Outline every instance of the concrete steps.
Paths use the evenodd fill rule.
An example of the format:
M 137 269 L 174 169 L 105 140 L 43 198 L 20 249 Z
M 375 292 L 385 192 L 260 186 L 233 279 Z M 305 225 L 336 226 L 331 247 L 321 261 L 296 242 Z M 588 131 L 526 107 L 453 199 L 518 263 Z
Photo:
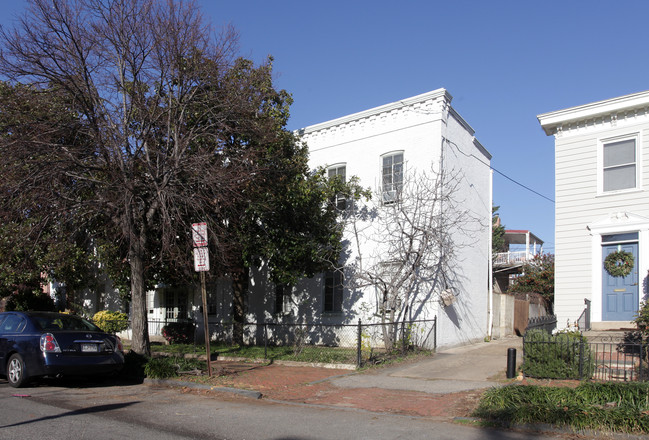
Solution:
M 594 379 L 610 381 L 639 381 L 641 374 L 646 379 L 648 367 L 646 359 L 641 360 L 640 345 L 632 345 L 641 341 L 630 336 L 637 330 L 626 323 L 628 327 L 621 327 L 605 329 L 593 329 L 589 331 L 583 332 L 589 343 L 591 354 L 595 362 Z

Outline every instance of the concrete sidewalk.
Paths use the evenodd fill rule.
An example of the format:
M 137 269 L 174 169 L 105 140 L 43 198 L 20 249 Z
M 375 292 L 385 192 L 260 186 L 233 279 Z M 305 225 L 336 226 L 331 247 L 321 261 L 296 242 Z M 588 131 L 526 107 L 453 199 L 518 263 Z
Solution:
M 522 362 L 522 338 L 516 337 L 508 337 L 502 339 L 462 346 L 438 352 L 432 358 L 410 364 L 375 370 L 361 374 L 356 374 L 330 379 L 332 384 L 341 388 L 378 388 L 396 390 L 406 390 L 437 394 L 452 393 L 485 388 L 500 385 L 506 377 L 507 357 L 508 348 L 515 348 L 517 352 L 517 366 Z
M 475 408 L 483 391 L 488 388 L 512 382 L 506 380 L 507 348 L 516 348 L 519 361 L 522 357 L 522 339 L 515 337 L 483 342 L 441 351 L 423 360 L 399 365 L 354 372 L 302 365 L 287 365 L 279 362 L 268 365 L 258 365 L 242 362 L 213 361 L 213 369 L 217 368 L 222 374 L 215 375 L 210 380 L 200 379 L 200 383 L 174 380 L 164 381 L 165 385 L 180 386 L 184 388 L 226 393 L 232 396 L 237 395 L 229 390 L 247 390 L 242 395 L 248 395 L 270 401 L 357 409 L 376 412 L 426 417 L 445 420 L 469 416 Z M 162 383 L 149 381 L 152 385 Z

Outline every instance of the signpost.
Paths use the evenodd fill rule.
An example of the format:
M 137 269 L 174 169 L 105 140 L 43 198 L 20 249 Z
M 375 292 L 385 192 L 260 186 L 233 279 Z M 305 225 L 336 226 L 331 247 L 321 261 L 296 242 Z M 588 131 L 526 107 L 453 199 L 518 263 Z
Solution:
M 207 298 L 205 282 L 205 272 L 209 270 L 209 259 L 207 235 L 207 224 L 204 222 L 192 224 L 192 230 L 194 261 L 195 271 L 200 273 L 202 301 L 205 340 L 208 372 L 209 377 L 212 377 L 211 361 L 210 338 L 208 321 Z

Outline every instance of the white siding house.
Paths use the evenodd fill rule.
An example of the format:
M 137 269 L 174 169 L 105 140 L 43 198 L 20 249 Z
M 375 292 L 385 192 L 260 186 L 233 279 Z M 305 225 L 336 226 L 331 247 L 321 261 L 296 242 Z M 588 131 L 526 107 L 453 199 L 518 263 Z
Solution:
M 575 323 L 584 312 L 586 299 L 592 303 L 590 317 L 593 328 L 615 328 L 628 327 L 638 309 L 640 302 L 647 297 L 647 272 L 649 268 L 649 126 L 649 92 L 642 92 L 539 115 L 538 119 L 546 134 L 555 136 L 556 189 L 555 236 L 555 311 L 560 326 Z M 620 251 L 633 255 L 633 268 L 627 276 L 612 276 L 603 264 L 607 256 Z

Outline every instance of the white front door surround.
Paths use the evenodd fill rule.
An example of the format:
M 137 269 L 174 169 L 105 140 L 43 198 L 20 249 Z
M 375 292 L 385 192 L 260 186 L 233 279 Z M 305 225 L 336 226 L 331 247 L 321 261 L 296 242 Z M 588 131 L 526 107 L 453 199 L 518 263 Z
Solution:
M 617 212 L 587 226 L 591 236 L 591 283 L 592 287 L 591 298 L 591 322 L 603 322 L 603 303 L 602 299 L 603 283 L 603 269 L 602 236 L 629 233 L 638 233 L 638 259 L 637 264 L 639 279 L 639 301 L 643 301 L 647 293 L 647 266 L 649 262 L 649 219 L 626 212 Z

